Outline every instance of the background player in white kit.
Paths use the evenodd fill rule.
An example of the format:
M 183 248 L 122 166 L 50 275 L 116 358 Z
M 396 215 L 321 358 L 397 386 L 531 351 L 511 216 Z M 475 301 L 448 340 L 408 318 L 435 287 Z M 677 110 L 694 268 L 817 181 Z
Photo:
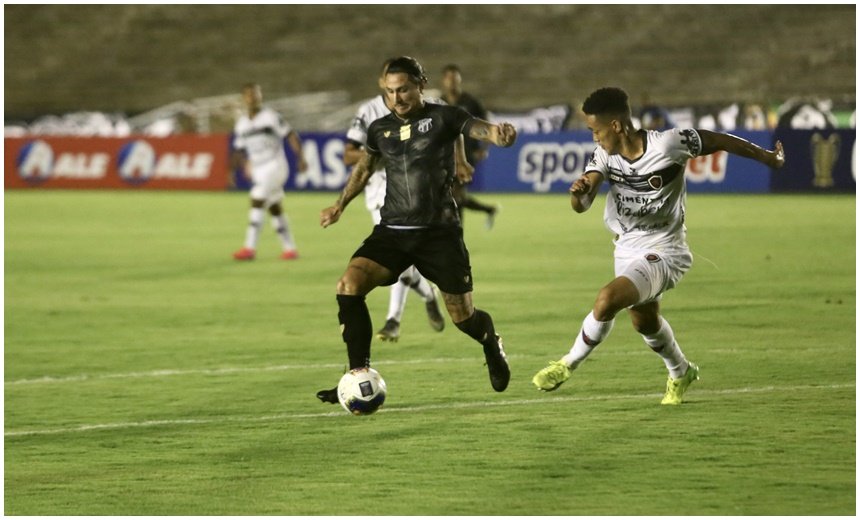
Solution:
M 445 323 L 439 304 L 436 291 L 413 265 L 402 273 L 396 283 L 391 286 L 388 312 L 385 324 L 377 333 L 377 338 L 386 341 L 398 341 L 400 333 L 399 329 L 408 294 L 410 288 L 417 292 L 424 301 L 430 325 L 435 331 L 443 331 Z M 367 139 L 367 130 L 372 122 L 390 114 L 391 110 L 386 104 L 384 95 L 380 94 L 360 105 L 350 128 L 347 132 L 344 156 L 344 162 L 348 167 L 356 164 L 363 154 L 363 149 Z M 381 220 L 380 210 L 384 202 L 386 191 L 386 173 L 383 167 L 371 175 L 364 190 L 366 207 L 371 214 L 374 225 L 380 224 Z M 393 59 L 388 59 L 383 63 L 379 80 L 380 89 L 384 88 L 384 78 L 388 65 Z M 434 102 L 431 97 L 427 102 Z
M 253 260 L 256 255 L 256 248 L 266 207 L 272 216 L 272 224 L 281 242 L 282 248 L 281 258 L 289 261 L 298 257 L 295 242 L 282 208 L 283 187 L 288 175 L 288 164 L 283 145 L 285 137 L 296 155 L 298 171 L 305 171 L 307 167 L 303 154 L 300 137 L 276 111 L 262 106 L 262 89 L 257 83 L 249 83 L 242 87 L 242 97 L 247 113 L 242 115 L 235 124 L 234 147 L 241 156 L 242 165 L 245 175 L 250 175 L 253 185 L 250 191 L 251 207 L 244 246 L 232 255 L 237 260 Z
M 615 234 L 615 279 L 600 290 L 591 313 L 586 318 L 570 352 L 559 361 L 555 361 L 534 376 L 533 382 L 540 390 L 553 391 L 570 377 L 571 373 L 611 331 L 617 313 L 627 308 L 634 326 L 650 348 L 660 355 L 670 374 L 662 404 L 678 405 L 691 382 L 698 379 L 698 367 L 686 359 L 675 339 L 672 328 L 659 312 L 661 295 L 676 285 L 692 264 L 692 256 L 686 242 L 686 230 L 684 225 L 686 190 L 684 174 L 688 159 L 722 150 L 758 161 L 774 168 L 780 168 L 785 161 L 782 145 L 778 140 L 772 152 L 731 135 L 691 129 L 660 131 L 637 130 L 633 127 L 627 93 L 617 88 L 602 88 L 592 93 L 585 101 L 582 108 L 597 147 L 585 173 L 571 186 L 571 205 L 578 214 L 589 209 L 604 179 L 610 182 L 604 218 L 607 228 Z

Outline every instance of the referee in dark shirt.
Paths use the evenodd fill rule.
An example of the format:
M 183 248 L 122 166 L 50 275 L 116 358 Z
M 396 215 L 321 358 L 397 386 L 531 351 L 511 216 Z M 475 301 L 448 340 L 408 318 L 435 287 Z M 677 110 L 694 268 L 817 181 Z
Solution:
M 448 312 L 456 326 L 483 346 L 492 388 L 500 392 L 505 390 L 511 377 L 502 343 L 489 314 L 473 306 L 471 268 L 452 188 L 456 175 L 454 144 L 461 134 L 500 146 L 508 147 L 515 143 L 516 131 L 510 124 L 495 125 L 473 117 L 458 107 L 424 103 L 422 95 L 427 79 L 422 66 L 413 58 L 403 56 L 392 61 L 385 75 L 385 93 L 393 113 L 370 124 L 364 154 L 354 169 L 336 204 L 321 211 L 321 226 L 326 227 L 337 222 L 346 207 L 363 189 L 369 177 L 382 164 L 386 170 L 386 194 L 381 213 L 382 220 L 354 254 L 337 285 L 338 316 L 352 371 L 369 368 L 372 326 L 364 296 L 376 287 L 394 283 L 405 268 L 413 265 L 442 291 Z M 336 388 L 318 392 L 317 396 L 325 402 L 337 403 Z

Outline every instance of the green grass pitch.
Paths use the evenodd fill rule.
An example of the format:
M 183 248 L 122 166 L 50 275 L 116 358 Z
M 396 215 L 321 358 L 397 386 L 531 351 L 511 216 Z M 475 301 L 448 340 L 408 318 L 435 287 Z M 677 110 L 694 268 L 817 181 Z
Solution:
M 297 262 L 280 262 L 275 234 L 266 224 L 256 262 L 236 264 L 229 255 L 242 244 L 247 216 L 246 194 L 91 192 L 5 193 L 5 514 L 20 515 L 854 515 L 856 502 L 855 203 L 854 196 L 689 196 L 688 238 L 696 258 L 691 272 L 663 299 L 663 310 L 687 356 L 700 366 L 702 379 L 692 386 L 682 407 L 659 406 L 667 372 L 621 314 L 611 335 L 557 392 L 542 395 L 531 386 L 532 374 L 567 351 L 599 288 L 612 278 L 611 239 L 602 222 L 603 199 L 586 215 L 573 214 L 565 196 L 477 195 L 504 205 L 494 230 L 487 231 L 479 214 L 467 214 L 465 226 L 476 285 L 475 304 L 491 313 L 505 341 L 514 379 L 502 395 L 491 391 L 480 347 L 449 323 L 441 334 L 429 329 L 420 299 L 410 294 L 399 344 L 373 344 L 373 360 L 388 383 L 389 397 L 380 414 L 358 418 L 316 400 L 315 391 L 335 385 L 347 360 L 336 317 L 335 283 L 372 223 L 358 198 L 338 225 L 324 230 L 318 226 L 319 211 L 335 194 L 288 194 L 286 205 L 302 255 Z M 367 297 L 376 330 L 383 324 L 389 291 L 382 287 Z

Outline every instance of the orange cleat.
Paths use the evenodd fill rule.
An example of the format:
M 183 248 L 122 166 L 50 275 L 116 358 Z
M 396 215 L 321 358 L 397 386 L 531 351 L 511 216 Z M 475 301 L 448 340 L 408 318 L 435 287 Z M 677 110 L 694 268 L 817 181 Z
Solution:
M 279 256 L 283 260 L 292 260 L 297 259 L 299 255 L 298 254 L 296 250 L 287 250 L 289 251 L 285 251 Z
M 233 258 L 237 260 L 244 261 L 254 260 L 255 256 L 255 250 L 248 248 L 243 247 L 243 248 L 233 254 Z

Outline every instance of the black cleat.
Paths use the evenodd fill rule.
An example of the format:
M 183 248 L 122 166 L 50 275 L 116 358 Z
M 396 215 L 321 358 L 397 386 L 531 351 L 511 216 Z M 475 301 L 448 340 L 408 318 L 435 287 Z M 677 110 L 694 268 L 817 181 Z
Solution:
M 338 404 L 339 402 L 337 392 L 337 387 L 329 390 L 322 390 L 316 393 L 316 397 L 325 403 Z
M 484 352 L 487 366 L 492 387 L 495 391 L 500 392 L 504 391 L 507 387 L 511 376 L 503 346 L 502 338 L 498 335 L 495 335 L 495 345 L 484 345 Z

